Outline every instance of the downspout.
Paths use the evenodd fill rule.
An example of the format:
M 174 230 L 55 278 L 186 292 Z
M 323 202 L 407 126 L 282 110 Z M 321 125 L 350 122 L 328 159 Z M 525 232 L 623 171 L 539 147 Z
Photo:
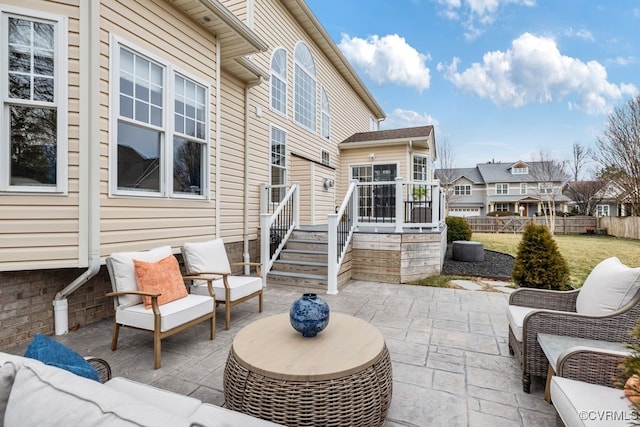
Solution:
M 243 259 L 246 264 L 250 262 L 249 243 L 249 191 L 250 187 L 249 182 L 249 176 L 250 158 L 249 154 L 250 140 L 250 127 L 249 123 L 250 113 L 250 89 L 264 82 L 261 76 L 256 80 L 247 84 L 246 83 L 244 94 L 245 109 L 244 126 L 244 189 L 243 212 Z M 250 266 L 245 264 L 244 269 L 244 275 L 250 275 Z
M 100 19 L 98 2 L 80 2 L 80 59 L 79 166 L 79 254 L 83 247 L 83 239 L 87 239 L 88 269 L 54 296 L 53 302 L 55 335 L 62 335 L 68 333 L 68 304 L 67 297 L 94 277 L 100 271 L 100 217 L 99 213 L 100 189 L 99 147 L 100 143 L 98 96 L 99 92 L 99 27 Z

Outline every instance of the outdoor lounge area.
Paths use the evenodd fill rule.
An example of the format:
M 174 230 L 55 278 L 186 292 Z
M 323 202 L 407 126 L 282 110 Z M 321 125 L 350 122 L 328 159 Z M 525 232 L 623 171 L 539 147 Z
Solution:
M 517 359 L 509 355 L 507 318 L 505 314 L 509 296 L 505 293 L 424 287 L 356 281 L 351 281 L 336 295 L 319 294 L 330 306 L 331 312 L 348 314 L 369 322 L 381 332 L 389 352 L 392 364 L 393 394 L 384 426 L 554 426 L 556 421 L 554 407 L 544 400 L 545 383 L 534 378 L 529 395 L 523 392 L 521 384 L 522 371 Z M 224 308 L 217 308 L 217 332 L 213 341 L 207 339 L 209 326 L 206 321 L 163 340 L 161 369 L 153 369 L 153 336 L 147 332 L 126 328 L 120 332 L 122 340 L 116 352 L 110 348 L 113 321 L 109 319 L 83 327 L 66 335 L 53 337 L 83 355 L 105 359 L 110 364 L 113 377 L 122 377 L 193 397 L 205 403 L 224 404 L 223 380 L 225 367 L 233 339 L 241 329 L 255 321 L 288 311 L 291 304 L 305 290 L 269 285 L 264 291 L 264 312 L 258 313 L 258 299 L 254 298 L 234 308 L 229 331 L 224 329 Z M 22 347 L 8 348 L 7 352 L 22 355 L 26 349 Z

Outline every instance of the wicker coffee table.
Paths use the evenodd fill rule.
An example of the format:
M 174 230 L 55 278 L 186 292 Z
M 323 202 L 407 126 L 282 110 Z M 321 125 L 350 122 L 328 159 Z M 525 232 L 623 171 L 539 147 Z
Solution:
M 381 426 L 384 422 L 392 397 L 392 375 L 390 357 L 382 335 L 378 329 L 363 320 L 344 314 L 332 312 L 326 329 L 313 338 L 305 338 L 290 326 L 288 313 L 263 318 L 243 328 L 236 336 L 229 354 L 224 376 L 225 407 L 257 417 L 288 426 Z

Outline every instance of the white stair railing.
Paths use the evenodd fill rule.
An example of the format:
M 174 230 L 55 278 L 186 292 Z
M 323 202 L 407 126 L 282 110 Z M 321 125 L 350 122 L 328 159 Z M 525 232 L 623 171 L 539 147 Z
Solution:
M 352 181 L 349 186 L 348 190 L 340 207 L 336 213 L 328 215 L 328 285 L 327 294 L 338 294 L 338 275 L 347 247 L 350 242 L 357 223 L 358 203 L 358 188 L 357 181 Z
M 261 203 L 260 226 L 261 240 L 260 238 L 261 251 L 260 249 L 263 279 L 263 285 L 266 286 L 266 277 L 292 233 L 294 229 L 299 228 L 299 219 L 300 215 L 299 200 L 299 183 L 296 182 L 291 185 L 287 192 L 273 212 L 269 213 L 272 191 L 275 187 L 265 184 L 261 184 Z

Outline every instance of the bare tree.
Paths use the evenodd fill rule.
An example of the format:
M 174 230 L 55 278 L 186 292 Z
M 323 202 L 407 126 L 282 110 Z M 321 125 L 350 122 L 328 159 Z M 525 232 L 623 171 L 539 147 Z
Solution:
M 576 211 L 581 215 L 593 216 L 595 213 L 596 206 L 601 202 L 605 194 L 604 188 L 605 182 L 600 180 L 592 180 L 588 181 L 576 181 L 568 183 L 565 188 L 564 194 L 576 203 Z
M 609 116 L 608 124 L 602 136 L 597 139 L 596 144 L 598 151 L 595 156 L 606 170 L 616 171 L 616 182 L 625 193 L 625 200 L 631 205 L 632 215 L 640 215 L 640 93 L 634 98 L 630 99 L 624 106 L 616 108 Z
M 444 192 L 445 196 L 445 216 L 448 216 L 449 212 L 449 204 L 453 196 L 454 192 L 453 179 L 455 179 L 453 167 L 453 162 L 454 156 L 453 149 L 447 137 L 443 137 L 442 142 L 438 147 L 437 152 L 439 168 L 438 177 L 440 181 L 440 185 Z
M 533 166 L 530 170 L 530 174 L 538 184 L 534 191 L 537 195 L 542 205 L 542 209 L 545 220 L 545 224 L 549 229 L 550 233 L 554 235 L 556 214 L 556 204 L 569 177 L 566 171 L 567 165 L 566 161 L 552 158 L 548 152 L 541 150 L 534 162 Z
M 575 142 L 572 147 L 572 153 L 573 157 L 570 166 L 573 177 L 572 177 L 574 182 L 578 181 L 581 172 L 585 166 L 589 161 L 592 154 L 590 148 L 584 146 L 577 142 Z

